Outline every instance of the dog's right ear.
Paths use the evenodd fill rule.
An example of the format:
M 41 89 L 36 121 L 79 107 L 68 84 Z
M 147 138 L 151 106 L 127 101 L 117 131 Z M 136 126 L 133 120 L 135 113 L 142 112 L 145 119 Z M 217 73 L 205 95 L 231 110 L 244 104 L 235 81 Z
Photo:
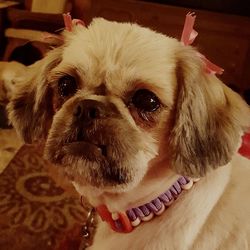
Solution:
M 49 71 L 50 71 L 61 62 L 61 48 L 57 48 L 48 53 L 46 57 L 27 68 L 27 74 L 23 76 L 21 80 L 17 83 L 12 97 L 7 107 L 9 118 L 10 121 L 17 131 L 19 133 L 26 143 L 31 143 L 35 141 L 40 141 L 46 137 L 51 124 L 54 111 L 53 110 L 53 93 L 48 83 L 47 76 Z

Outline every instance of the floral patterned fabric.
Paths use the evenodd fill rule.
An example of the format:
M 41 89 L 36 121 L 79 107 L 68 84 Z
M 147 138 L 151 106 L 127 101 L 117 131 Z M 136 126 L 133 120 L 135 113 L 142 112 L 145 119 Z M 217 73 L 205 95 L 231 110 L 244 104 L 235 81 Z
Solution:
M 31 250 L 45 250 L 56 249 L 62 244 L 62 240 L 65 240 L 65 234 L 77 228 L 79 229 L 84 224 L 89 206 L 82 206 L 78 198 L 72 198 L 65 190 L 58 186 L 54 182 L 45 171 L 43 166 L 49 165 L 42 157 L 41 149 L 37 147 L 33 146 L 24 145 L 19 151 L 0 176 L 0 249 Z M 77 249 L 75 242 L 72 247 L 67 249 Z M 76 241 L 80 241 L 80 232 L 79 237 Z

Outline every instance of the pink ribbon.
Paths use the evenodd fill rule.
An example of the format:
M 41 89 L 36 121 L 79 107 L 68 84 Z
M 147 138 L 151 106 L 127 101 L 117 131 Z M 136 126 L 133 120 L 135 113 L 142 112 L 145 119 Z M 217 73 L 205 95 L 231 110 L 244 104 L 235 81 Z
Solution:
M 66 30 L 70 32 L 72 31 L 72 27 L 75 25 L 80 25 L 85 27 L 86 26 L 84 22 L 82 20 L 78 19 L 74 19 L 72 20 L 70 13 L 66 13 L 68 14 L 63 14 L 64 23 L 65 27 Z
M 192 12 L 192 13 L 189 12 L 186 16 L 183 31 L 182 30 L 181 42 L 186 46 L 192 44 L 196 37 L 197 37 L 198 33 L 198 32 L 193 29 L 193 28 L 195 21 L 196 18 L 195 13 Z
M 191 45 L 197 36 L 198 34 L 198 32 L 193 29 L 196 17 L 195 13 L 193 12 L 189 12 L 186 16 L 184 25 L 181 38 L 181 42 L 186 46 Z M 222 74 L 224 71 L 225 70 L 216 65 L 210 61 L 203 55 L 200 53 L 198 53 L 199 55 L 202 59 L 205 65 L 205 72 L 211 74 Z
M 70 32 L 72 31 L 74 25 L 80 25 L 85 27 L 85 23 L 82 20 L 78 19 L 74 19 L 72 20 L 70 13 L 66 13 L 68 14 L 63 14 L 64 23 L 65 27 L 66 30 Z M 62 35 L 58 35 L 50 33 L 44 32 L 41 38 L 42 41 L 50 41 L 51 39 L 53 40 L 59 45 L 63 43 L 63 39 L 64 40 Z
M 193 29 L 196 17 L 195 13 L 193 12 L 189 12 L 186 16 L 181 38 L 181 42 L 186 46 L 191 45 L 194 41 L 198 34 L 198 32 Z M 216 65 L 207 59 L 205 56 L 198 52 L 198 54 L 202 59 L 204 63 L 205 67 L 205 72 L 211 74 L 221 74 L 225 71 L 222 68 Z M 65 29 L 70 32 L 72 31 L 74 25 L 80 25 L 85 27 L 86 26 L 84 22 L 82 20 L 78 19 L 74 19 L 72 20 L 70 13 L 66 13 L 68 14 L 63 14 Z M 60 35 L 56 35 L 49 34 L 45 35 L 44 40 L 46 39 L 53 38 L 58 40 L 63 40 L 63 39 Z

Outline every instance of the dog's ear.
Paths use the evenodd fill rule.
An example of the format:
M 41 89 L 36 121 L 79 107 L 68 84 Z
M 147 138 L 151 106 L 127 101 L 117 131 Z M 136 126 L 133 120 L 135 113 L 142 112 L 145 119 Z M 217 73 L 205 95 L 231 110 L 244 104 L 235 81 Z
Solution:
M 205 65 L 199 55 L 192 47 L 183 47 L 177 55 L 176 77 L 178 82 L 176 96 L 175 107 L 173 117 L 173 126 L 169 138 L 169 143 L 172 163 L 178 173 L 190 176 L 203 176 L 210 170 L 224 165 L 228 163 L 240 145 L 243 132 L 250 126 L 250 109 L 240 96 L 225 85 L 214 75 L 205 72 Z
M 39 141 L 46 138 L 48 130 L 51 124 L 53 115 L 53 94 L 52 90 L 49 86 L 47 79 L 48 72 L 61 62 L 61 48 L 57 48 L 48 53 L 46 57 L 27 68 L 27 73 L 20 81 L 16 83 L 15 90 L 11 99 L 7 107 L 10 121 L 27 144 L 35 141 Z

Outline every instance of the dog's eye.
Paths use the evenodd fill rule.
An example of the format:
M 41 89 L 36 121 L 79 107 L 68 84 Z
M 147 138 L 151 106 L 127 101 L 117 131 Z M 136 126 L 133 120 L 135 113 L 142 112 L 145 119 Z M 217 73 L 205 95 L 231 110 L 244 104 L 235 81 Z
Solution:
M 63 77 L 59 79 L 58 84 L 58 91 L 60 96 L 63 97 L 67 97 L 72 95 L 76 93 L 77 89 L 77 84 L 75 78 L 73 76 L 67 75 L 68 76 L 63 76 Z
M 153 112 L 157 110 L 160 106 L 160 102 L 156 95 L 150 91 L 145 89 L 141 89 L 137 91 L 136 91 L 133 97 L 132 98 L 132 102 L 135 107 L 140 110 L 146 112 Z

